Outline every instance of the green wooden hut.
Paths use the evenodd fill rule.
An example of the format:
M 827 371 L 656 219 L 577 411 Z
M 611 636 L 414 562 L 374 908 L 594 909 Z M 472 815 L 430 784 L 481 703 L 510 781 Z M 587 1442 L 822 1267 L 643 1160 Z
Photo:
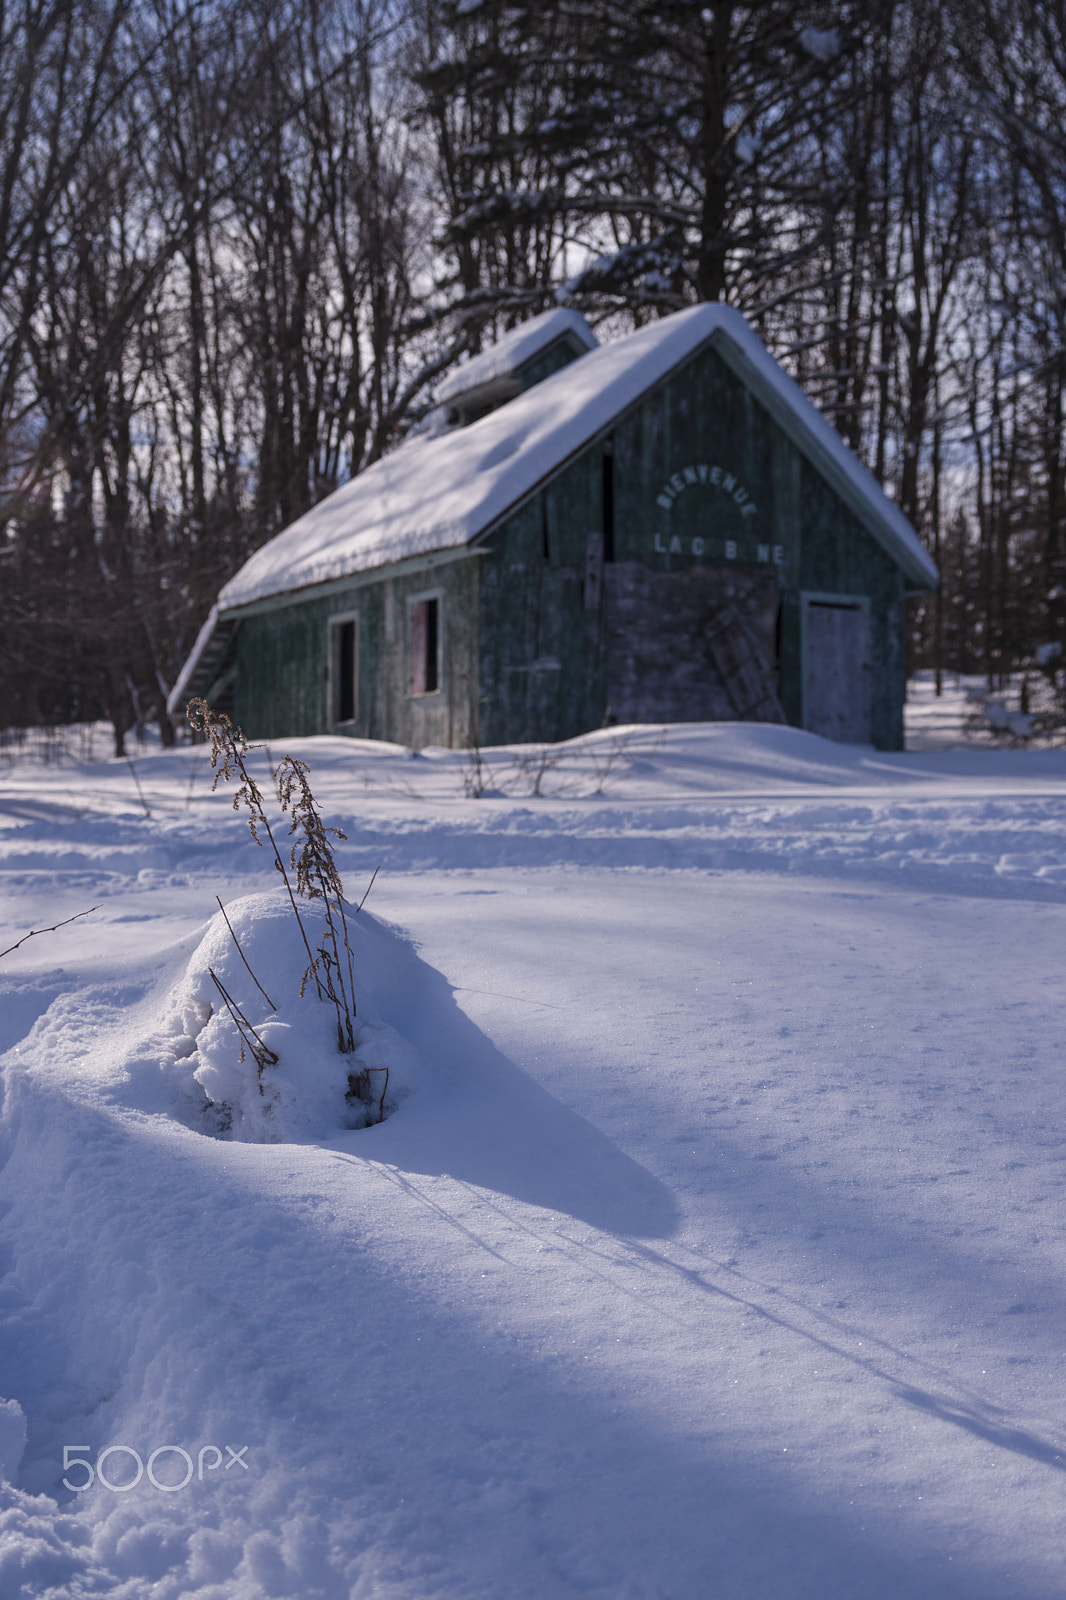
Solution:
M 452 372 L 428 428 L 330 496 L 258 551 L 222 591 L 170 698 L 176 712 L 196 693 L 229 710 L 250 738 L 335 733 L 426 746 L 562 740 L 608 723 L 715 720 L 782 721 L 842 741 L 899 749 L 903 733 L 906 596 L 934 588 L 937 570 L 904 517 L 734 309 L 709 303 L 679 313 L 601 346 L 582 318 L 564 309 L 540 316 Z

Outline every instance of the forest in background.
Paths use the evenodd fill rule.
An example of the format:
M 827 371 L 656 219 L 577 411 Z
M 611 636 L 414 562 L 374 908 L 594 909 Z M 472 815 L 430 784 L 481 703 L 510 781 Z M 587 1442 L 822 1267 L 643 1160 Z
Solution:
M 171 742 L 164 699 L 221 583 L 267 538 L 397 443 L 432 405 L 434 383 L 460 359 L 518 322 L 557 304 L 581 310 L 605 338 L 703 299 L 739 307 L 909 517 L 942 568 L 940 593 L 916 604 L 911 625 L 914 665 L 986 675 L 991 686 L 1030 668 L 1066 694 L 1066 0 L 765 0 L 753 5 L 674 0 L 140 0 L 0 0 L 0 725 L 28 726 L 107 717 L 117 734 L 152 719 Z

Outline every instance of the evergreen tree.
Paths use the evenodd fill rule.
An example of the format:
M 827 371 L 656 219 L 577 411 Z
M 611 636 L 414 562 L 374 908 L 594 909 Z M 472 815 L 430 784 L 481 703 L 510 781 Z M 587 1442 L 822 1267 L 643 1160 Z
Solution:
M 454 270 L 440 286 L 445 304 L 465 316 L 499 312 L 507 322 L 558 299 L 597 312 L 620 310 L 639 320 L 700 300 L 727 299 L 751 311 L 777 295 L 783 280 L 797 285 L 822 236 L 812 191 L 825 179 L 815 155 L 851 81 L 841 68 L 862 33 L 849 8 L 792 0 L 745 6 L 730 0 L 562 0 L 516 5 L 507 0 L 450 0 L 427 26 L 428 56 L 419 74 L 424 115 L 434 130 L 445 225 L 441 237 Z

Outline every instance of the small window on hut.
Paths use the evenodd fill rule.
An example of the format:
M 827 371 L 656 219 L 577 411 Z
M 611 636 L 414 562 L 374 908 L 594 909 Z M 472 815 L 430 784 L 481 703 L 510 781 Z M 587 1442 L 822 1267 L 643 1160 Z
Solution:
M 354 722 L 357 718 L 358 696 L 358 635 L 357 618 L 343 618 L 331 624 L 332 644 L 332 681 L 333 721 L 338 724 Z
M 411 696 L 435 693 L 440 689 L 440 602 L 438 596 L 414 601 L 409 606 L 410 669 L 410 691 Z

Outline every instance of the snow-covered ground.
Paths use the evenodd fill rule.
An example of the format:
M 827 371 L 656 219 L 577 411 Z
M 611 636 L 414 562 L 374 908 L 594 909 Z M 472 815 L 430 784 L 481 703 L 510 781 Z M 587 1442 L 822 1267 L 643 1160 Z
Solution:
M 993 688 L 985 675 L 943 674 L 940 696 L 936 695 L 933 671 L 918 671 L 908 686 L 906 714 L 906 749 L 913 751 L 971 748 L 1061 748 L 1066 740 L 1063 713 L 1062 686 L 1032 665 L 999 681 Z
M 5 1078 L 0 1212 L 0 1594 L 6 1599 L 297 1600 L 1059 1600 L 1066 1587 L 1066 1401 L 1063 1396 L 1066 1153 L 1061 1038 L 1066 899 L 1066 750 L 926 749 L 895 757 L 836 746 L 787 728 L 715 726 L 606 731 L 563 751 L 488 752 L 479 777 L 463 755 L 318 739 L 275 746 L 306 758 L 325 810 L 350 836 L 337 852 L 353 900 L 381 865 L 355 937 L 361 1013 L 408 1091 L 382 1125 L 346 1132 L 324 1089 L 313 1125 L 277 1143 L 218 1136 L 195 1097 L 226 1060 L 224 1036 L 202 1034 L 205 966 L 223 958 L 216 893 L 288 996 L 272 1037 L 317 1095 L 315 1001 L 299 1052 L 299 955 L 270 942 L 277 877 L 224 794 L 211 795 L 203 749 L 139 755 L 125 762 L 0 767 L 0 945 L 94 905 L 92 916 L 27 942 L 0 962 L 0 1047 Z M 266 1009 L 232 961 L 226 973 L 254 1021 Z

